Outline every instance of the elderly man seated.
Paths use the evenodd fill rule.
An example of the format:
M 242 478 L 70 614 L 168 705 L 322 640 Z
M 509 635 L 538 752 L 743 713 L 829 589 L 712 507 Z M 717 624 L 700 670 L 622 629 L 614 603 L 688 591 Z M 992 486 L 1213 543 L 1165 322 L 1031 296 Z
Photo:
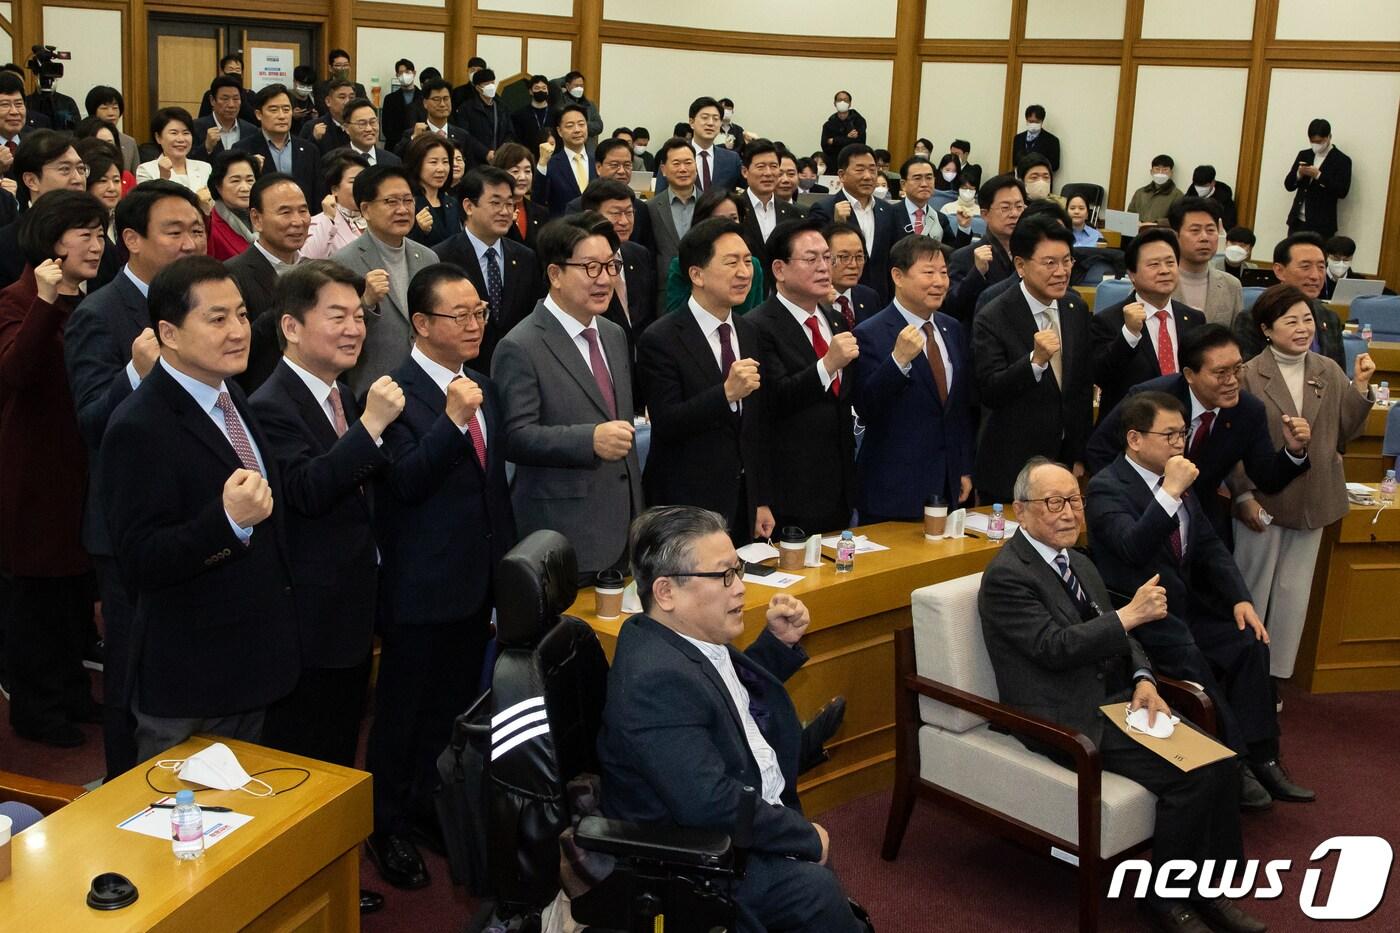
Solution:
M 775 594 L 767 609 L 767 627 L 745 652 L 731 646 L 744 633 L 744 570 L 720 514 L 693 507 L 652 508 L 635 519 L 631 531 L 632 569 L 644 612 L 627 620 L 619 631 L 598 744 L 607 816 L 631 821 L 730 831 L 734 828 L 743 787 L 759 789 L 746 875 L 735 891 L 741 932 L 772 930 L 855 933 L 863 928 L 827 864 L 830 844 L 826 831 L 803 815 L 796 791 L 801 725 L 783 683 L 808 659 L 799 642 L 810 621 L 806 606 L 788 594 Z
M 1155 576 L 1142 585 L 1128 604 L 1113 611 L 1104 583 L 1088 558 L 1071 550 L 1081 532 L 1084 502 L 1074 475 L 1064 467 L 1039 457 L 1029 460 L 1014 482 L 1014 507 L 1020 527 L 987 566 L 979 595 L 979 613 L 1001 700 L 1012 707 L 1081 732 L 1097 745 L 1104 769 L 1136 781 L 1158 797 L 1152 849 L 1155 870 L 1178 858 L 1199 866 L 1204 859 L 1243 859 L 1238 809 L 1239 777 L 1234 761 L 1225 760 L 1185 773 L 1107 722 L 1099 707 L 1111 702 L 1131 702 L 1132 708 L 1148 708 L 1150 720 L 1170 712 L 1158 693 L 1149 662 L 1132 630 L 1166 616 L 1166 594 Z M 1141 905 L 1153 931 L 1259 933 L 1265 926 L 1222 897 L 1211 900 L 1166 900 L 1153 891 Z M 1027 743 L 1032 749 L 1060 759 L 1046 749 Z

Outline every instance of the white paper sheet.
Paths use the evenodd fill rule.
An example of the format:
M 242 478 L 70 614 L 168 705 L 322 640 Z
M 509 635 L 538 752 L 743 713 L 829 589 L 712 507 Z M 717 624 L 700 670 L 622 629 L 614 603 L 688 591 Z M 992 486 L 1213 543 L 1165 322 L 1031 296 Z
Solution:
M 171 838 L 171 809 L 149 807 L 118 824 L 117 827 L 169 842 Z M 202 811 L 205 847 L 209 848 L 252 819 L 251 815 L 232 812 L 226 813 Z M 174 797 L 165 797 L 156 802 L 165 803 L 174 803 Z
M 870 540 L 864 535 L 854 537 L 856 546 L 854 551 L 857 555 L 872 552 L 890 550 L 887 546 L 881 545 Z M 822 538 L 822 546 L 835 549 L 840 541 L 840 536 L 836 535 Z
M 791 573 L 780 571 L 776 571 L 771 574 L 763 576 L 758 576 L 746 573 L 743 578 L 745 584 L 753 584 L 777 588 L 787 588 L 804 579 L 801 574 Z
M 1135 237 L 1139 233 L 1140 225 L 1140 214 L 1133 212 L 1110 210 L 1105 211 L 1105 229 L 1115 231 L 1125 236 Z
M 987 513 L 977 512 L 968 512 L 966 516 L 966 522 L 965 531 L 987 537 L 990 517 Z M 1004 538 L 1009 539 L 1020 526 L 1017 522 L 1007 518 L 1005 522 L 1005 531 Z
M 780 556 L 778 549 L 771 545 L 764 542 L 753 542 L 737 549 L 736 553 L 743 560 L 749 563 L 760 563 L 766 560 L 777 558 Z

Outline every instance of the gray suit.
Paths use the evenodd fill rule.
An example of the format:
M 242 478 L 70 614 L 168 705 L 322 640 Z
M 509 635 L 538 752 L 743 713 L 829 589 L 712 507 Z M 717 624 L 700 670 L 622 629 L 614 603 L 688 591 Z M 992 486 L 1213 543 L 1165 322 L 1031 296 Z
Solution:
M 655 256 L 657 269 L 656 280 L 658 291 L 656 306 L 658 313 L 664 313 L 666 306 L 665 290 L 671 260 L 678 256 L 678 247 L 680 238 L 671 209 L 671 200 L 667 194 L 659 192 L 647 202 L 647 209 L 651 217 L 651 225 L 656 245 Z
M 374 381 L 398 368 L 408 357 L 412 347 L 413 335 L 409 309 L 400 306 L 396 294 L 395 283 L 391 283 L 390 292 L 379 302 L 378 310 L 366 315 L 367 332 L 358 363 L 345 376 L 357 397 L 362 397 Z M 372 270 L 386 268 L 377 246 L 371 240 L 371 234 L 368 231 L 330 257 L 363 277 Z M 438 262 L 436 254 L 429 248 L 405 238 L 407 271 L 410 280 L 420 269 Z
M 1240 281 L 1232 275 L 1212 265 L 1208 269 L 1208 283 L 1205 301 L 1200 309 L 1205 315 L 1207 323 L 1220 324 L 1228 328 L 1232 326 L 1236 315 L 1243 310 L 1243 299 Z M 1179 301 L 1185 301 L 1179 286 L 1172 298 Z
M 622 461 L 603 461 L 594 454 L 593 436 L 596 425 L 614 420 L 578 347 L 542 301 L 533 312 L 507 334 L 495 348 L 491 373 L 503 401 L 506 458 L 516 465 L 512 501 L 521 537 L 545 527 L 562 533 L 574 544 L 580 572 L 589 575 L 616 565 L 625 557 L 629 522 L 642 509 L 641 472 L 635 446 Z M 614 386 L 618 420 L 634 421 L 630 359 L 626 334 L 618 325 L 601 317 L 595 319 Z

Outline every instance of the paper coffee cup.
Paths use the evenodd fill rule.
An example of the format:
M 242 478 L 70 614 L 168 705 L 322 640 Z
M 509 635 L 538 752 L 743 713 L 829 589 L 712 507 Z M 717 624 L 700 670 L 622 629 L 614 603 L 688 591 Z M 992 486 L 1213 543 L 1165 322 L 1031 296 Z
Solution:
M 801 570 L 804 565 L 806 549 L 806 536 L 802 529 L 792 526 L 783 527 L 779 547 L 779 568 L 785 571 L 794 571 Z
M 945 530 L 948 512 L 947 504 L 939 496 L 933 496 L 924 508 L 924 533 L 926 538 L 931 540 L 941 538 Z
M 615 619 L 620 616 L 624 589 L 620 587 L 615 588 L 611 587 L 595 586 L 595 611 L 597 616 L 602 619 Z
M 12 861 L 12 847 L 11 843 L 12 821 L 10 817 L 0 814 L 0 881 L 7 879 L 11 873 Z

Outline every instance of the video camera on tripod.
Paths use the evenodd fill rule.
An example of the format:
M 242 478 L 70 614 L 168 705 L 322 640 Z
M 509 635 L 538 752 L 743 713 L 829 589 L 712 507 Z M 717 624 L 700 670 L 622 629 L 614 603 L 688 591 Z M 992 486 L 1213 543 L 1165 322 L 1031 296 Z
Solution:
M 55 91 L 54 82 L 65 75 L 63 61 L 71 60 L 71 52 L 57 50 L 53 45 L 35 45 L 31 47 L 32 54 L 26 63 L 26 68 L 38 78 L 38 87 L 35 94 L 28 98 L 28 105 L 32 112 L 44 114 L 49 120 L 49 125 L 56 130 L 71 131 L 79 118 L 77 103 L 71 97 Z
M 60 51 L 51 45 L 35 45 L 31 48 L 33 54 L 26 63 L 27 69 L 38 77 L 40 91 L 51 91 L 55 80 L 64 76 L 63 60 L 71 60 L 71 52 Z

